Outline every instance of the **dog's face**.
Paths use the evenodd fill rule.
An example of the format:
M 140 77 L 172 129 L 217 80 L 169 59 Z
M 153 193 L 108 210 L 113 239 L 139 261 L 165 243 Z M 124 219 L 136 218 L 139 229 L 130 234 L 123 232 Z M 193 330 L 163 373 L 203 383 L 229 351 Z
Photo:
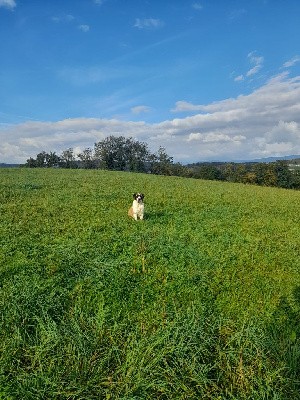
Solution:
M 140 193 L 134 193 L 133 195 L 133 199 L 137 201 L 139 203 L 143 202 L 144 196 L 144 194 Z

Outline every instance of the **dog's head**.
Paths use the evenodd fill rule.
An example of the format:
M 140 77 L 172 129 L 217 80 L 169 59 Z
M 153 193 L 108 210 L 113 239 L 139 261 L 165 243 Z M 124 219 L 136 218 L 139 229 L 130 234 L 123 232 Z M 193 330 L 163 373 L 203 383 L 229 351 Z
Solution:
M 143 202 L 144 196 L 144 194 L 140 193 L 134 193 L 133 195 L 133 199 L 140 203 Z

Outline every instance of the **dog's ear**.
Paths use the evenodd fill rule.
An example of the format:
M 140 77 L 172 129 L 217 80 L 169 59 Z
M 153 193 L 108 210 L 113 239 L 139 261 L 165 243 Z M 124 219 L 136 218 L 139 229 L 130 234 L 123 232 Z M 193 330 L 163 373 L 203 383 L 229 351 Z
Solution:
M 136 197 L 136 193 L 134 193 L 133 196 L 134 200 Z
M 141 193 L 141 198 L 144 199 L 144 195 L 145 194 Z

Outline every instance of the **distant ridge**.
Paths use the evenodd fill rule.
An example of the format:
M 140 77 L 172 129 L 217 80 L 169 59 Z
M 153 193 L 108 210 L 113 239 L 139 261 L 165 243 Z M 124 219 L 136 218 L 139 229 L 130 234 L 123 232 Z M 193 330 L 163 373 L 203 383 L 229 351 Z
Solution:
M 242 161 L 243 160 L 238 161 L 234 161 L 238 163 L 241 162 L 247 163 L 254 162 L 264 162 L 266 163 L 271 162 L 275 162 L 279 160 L 287 160 L 300 159 L 300 155 L 286 155 L 288 156 L 269 157 L 257 159 L 250 160 L 246 160 Z
M 0 168 L 15 168 L 20 166 L 20 164 L 12 164 L 4 163 L 0 163 Z
M 257 159 L 247 160 L 246 159 L 242 160 L 236 160 L 216 161 L 217 160 L 211 161 L 201 161 L 192 163 L 184 164 L 189 167 L 203 165 L 207 165 L 211 164 L 216 165 L 220 165 L 234 163 L 238 164 L 243 163 L 241 164 L 262 163 L 267 163 L 274 162 L 282 160 L 289 160 L 291 161 L 300 159 L 300 155 L 286 155 L 288 156 L 269 157 Z

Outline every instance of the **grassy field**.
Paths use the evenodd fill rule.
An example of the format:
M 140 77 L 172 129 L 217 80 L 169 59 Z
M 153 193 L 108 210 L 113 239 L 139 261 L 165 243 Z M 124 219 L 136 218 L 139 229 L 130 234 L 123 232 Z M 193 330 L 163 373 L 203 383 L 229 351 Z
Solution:
M 152 399 L 256 399 L 291 400 L 300 399 L 300 257 L 299 218 L 300 192 L 238 184 L 139 174 L 101 171 L 45 169 L 0 169 L 0 399 L 121 399 L 125 400 Z M 135 190 L 145 192 L 146 220 L 135 222 L 126 216 Z

